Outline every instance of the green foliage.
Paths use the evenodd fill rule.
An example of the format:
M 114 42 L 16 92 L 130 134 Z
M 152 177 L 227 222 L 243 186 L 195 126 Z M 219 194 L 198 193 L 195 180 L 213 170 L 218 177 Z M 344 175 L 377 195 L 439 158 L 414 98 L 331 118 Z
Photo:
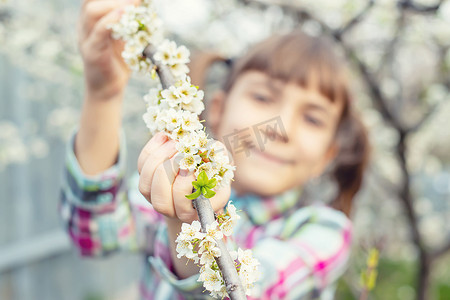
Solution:
M 208 178 L 205 171 L 202 171 L 198 176 L 197 180 L 192 182 L 193 187 L 197 190 L 191 194 L 187 195 L 185 195 L 187 199 L 193 200 L 200 196 L 200 194 L 203 194 L 206 198 L 210 198 L 214 196 L 216 194 L 215 193 L 212 189 L 216 186 L 217 182 L 215 178 L 209 179 Z
M 438 283 L 434 286 L 434 290 L 436 290 L 437 296 L 436 294 L 436 299 L 441 300 L 448 300 L 450 297 L 450 285 L 449 283 L 441 282 L 439 283 Z
M 414 284 L 415 272 L 414 268 L 415 266 L 412 262 L 398 261 L 382 258 L 381 258 L 378 264 L 377 286 L 371 291 L 368 299 L 408 300 L 410 298 L 400 298 L 402 295 L 402 290 L 406 292 L 411 291 Z M 336 295 L 336 299 L 347 300 L 358 300 L 362 289 L 357 290 L 356 286 L 360 286 L 357 278 L 352 279 L 347 278 L 347 281 L 342 279 L 339 281 Z M 357 267 L 358 271 L 360 275 L 361 267 Z
M 367 260 L 367 269 L 362 272 L 361 275 L 361 284 L 367 291 L 371 291 L 375 287 L 377 275 L 377 267 L 379 259 L 379 253 L 378 249 L 374 248 L 372 248 L 369 253 Z
M 376 285 L 370 293 L 368 299 L 377 300 L 415 300 L 416 295 L 415 290 L 417 266 L 415 261 L 396 260 L 380 257 L 378 265 L 378 273 Z M 338 282 L 335 300 L 359 300 L 361 290 L 358 290 L 358 279 L 355 275 L 359 274 L 364 267 L 360 265 L 358 267 L 354 260 L 352 268 L 358 273 L 352 276 L 350 271 L 342 278 Z M 450 299 L 450 269 L 442 274 L 436 275 L 431 279 L 430 290 L 430 299 L 443 300 Z M 440 262 L 444 265 L 450 263 L 450 257 Z
M 88 292 L 83 298 L 83 300 L 103 300 L 105 299 L 101 293 L 99 292 Z
M 338 281 L 337 286 L 335 298 L 337 300 L 357 300 L 357 299 L 353 293 L 351 288 L 347 282 L 344 278 L 342 278 Z

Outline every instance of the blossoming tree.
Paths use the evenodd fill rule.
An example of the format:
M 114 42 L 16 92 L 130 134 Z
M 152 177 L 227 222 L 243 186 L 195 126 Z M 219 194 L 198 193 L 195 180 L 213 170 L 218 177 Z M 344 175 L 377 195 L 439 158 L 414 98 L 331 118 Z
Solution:
M 161 32 L 161 23 L 156 14 L 151 0 L 145 0 L 138 6 L 129 5 L 125 10 L 119 22 L 111 26 L 115 38 L 125 40 L 125 45 L 122 56 L 131 68 L 147 76 L 160 77 L 161 87 L 152 89 L 144 98 L 147 104 L 147 110 L 143 118 L 152 135 L 161 131 L 177 142 L 176 148 L 178 152 L 175 157 L 181 169 L 195 171 L 196 181 L 192 182 L 194 192 L 186 197 L 192 200 L 201 221 L 194 221 L 191 225 L 184 223 L 176 241 L 177 245 L 178 259 L 183 256 L 201 265 L 199 279 L 212 296 L 220 298 L 245 299 L 245 294 L 251 294 L 252 285 L 257 279 L 258 261 L 252 257 L 251 250 L 244 251 L 240 249 L 229 254 L 225 245 L 222 241 L 223 237 L 231 235 L 233 226 L 238 218 L 235 207 L 229 203 L 226 214 L 215 216 L 208 198 L 215 196 L 214 188 L 218 186 L 229 185 L 233 177 L 234 166 L 231 166 L 224 146 L 218 142 L 208 138 L 198 116 L 204 110 L 203 99 L 204 93 L 192 84 L 188 75 L 189 50 L 183 46 L 177 47 L 175 42 L 163 39 Z

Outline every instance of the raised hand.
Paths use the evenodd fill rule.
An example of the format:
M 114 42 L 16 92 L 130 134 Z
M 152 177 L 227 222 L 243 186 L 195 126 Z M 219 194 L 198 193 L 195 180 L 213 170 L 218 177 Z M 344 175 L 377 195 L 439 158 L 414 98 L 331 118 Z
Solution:
M 141 0 L 83 0 L 78 27 L 78 44 L 83 58 L 86 87 L 86 91 L 89 98 L 102 100 L 111 99 L 117 94 L 122 92 L 129 78 L 130 74 L 129 68 L 124 62 L 121 56 L 124 46 L 123 42 L 112 39 L 109 25 L 115 23 L 119 20 L 125 6 L 133 4 L 138 4 Z
M 138 161 L 138 170 L 140 174 L 139 189 L 144 196 L 153 206 L 155 210 L 169 218 L 176 219 L 180 221 L 189 223 L 198 218 L 197 214 L 192 205 L 192 200 L 188 199 L 184 196 L 192 193 L 192 181 L 195 181 L 194 173 L 180 168 L 176 155 L 175 141 L 169 139 L 162 133 L 158 133 L 146 144 L 140 154 Z M 210 200 L 214 211 L 220 211 L 226 204 L 230 196 L 230 185 L 220 188 Z

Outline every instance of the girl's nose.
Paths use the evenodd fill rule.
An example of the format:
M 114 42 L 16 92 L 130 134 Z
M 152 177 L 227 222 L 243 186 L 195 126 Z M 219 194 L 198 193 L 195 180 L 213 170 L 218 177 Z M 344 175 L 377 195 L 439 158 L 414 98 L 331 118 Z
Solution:
M 267 139 L 272 140 L 270 141 L 278 140 L 282 142 L 287 143 L 289 139 L 282 123 L 281 118 L 278 118 L 275 120 L 280 121 L 271 126 L 267 126 L 264 131 L 264 133 Z
M 296 119 L 297 117 L 294 109 L 291 107 L 285 106 L 282 111 L 281 109 L 280 116 L 280 121 L 283 131 L 282 129 L 283 135 L 279 136 L 280 140 L 286 143 L 288 143 L 296 133 L 297 128 L 296 124 L 297 120 Z

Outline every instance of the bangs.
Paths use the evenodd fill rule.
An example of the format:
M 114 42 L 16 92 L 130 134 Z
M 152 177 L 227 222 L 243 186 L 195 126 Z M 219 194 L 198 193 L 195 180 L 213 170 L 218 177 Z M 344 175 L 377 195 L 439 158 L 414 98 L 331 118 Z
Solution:
M 273 78 L 281 80 L 285 82 L 294 82 L 305 88 L 312 88 L 316 89 L 324 96 L 334 103 L 338 99 L 343 99 L 345 102 L 349 100 L 349 93 L 347 89 L 347 79 L 343 68 L 338 57 L 331 51 L 332 45 L 323 39 L 309 36 L 301 32 L 296 32 L 288 35 L 278 36 L 274 36 L 257 45 L 235 65 L 230 75 L 229 80 L 225 88 L 230 88 L 238 75 L 251 70 L 261 71 Z

